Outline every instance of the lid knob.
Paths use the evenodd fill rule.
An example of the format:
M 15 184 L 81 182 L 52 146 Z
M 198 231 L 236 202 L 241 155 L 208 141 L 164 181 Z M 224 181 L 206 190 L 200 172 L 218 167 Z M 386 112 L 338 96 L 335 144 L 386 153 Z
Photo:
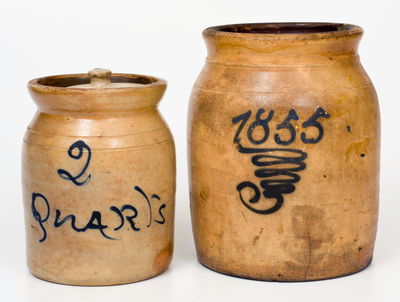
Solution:
M 112 73 L 111 70 L 98 68 L 94 68 L 88 72 L 88 74 L 90 78 L 90 85 L 97 86 L 108 86 L 111 84 L 110 79 Z

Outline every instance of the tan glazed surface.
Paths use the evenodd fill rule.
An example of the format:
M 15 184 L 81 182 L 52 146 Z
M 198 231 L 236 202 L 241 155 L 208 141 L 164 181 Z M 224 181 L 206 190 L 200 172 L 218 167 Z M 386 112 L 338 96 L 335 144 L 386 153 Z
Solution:
M 199 261 L 207 267 L 223 273 L 262 280 L 301 281 L 331 278 L 356 272 L 366 267 L 372 258 L 377 225 L 379 180 L 380 120 L 377 98 L 373 85 L 360 63 L 357 49 L 363 30 L 355 25 L 306 23 L 302 24 L 263 24 L 231 25 L 209 28 L 202 32 L 209 52 L 206 63 L 192 91 L 189 113 L 189 127 L 190 193 L 193 230 Z
M 24 139 L 22 160 L 24 208 L 25 212 L 27 247 L 27 260 L 30 271 L 37 277 L 59 283 L 82 285 L 106 285 L 126 283 L 146 279 L 159 274 L 167 268 L 171 260 L 173 248 L 175 181 L 175 153 L 172 135 L 156 108 L 166 88 L 166 81 L 152 77 L 127 74 L 115 74 L 102 70 L 95 70 L 90 73 L 91 81 L 87 74 L 55 76 L 33 80 L 28 85 L 29 91 L 39 109 L 27 130 Z

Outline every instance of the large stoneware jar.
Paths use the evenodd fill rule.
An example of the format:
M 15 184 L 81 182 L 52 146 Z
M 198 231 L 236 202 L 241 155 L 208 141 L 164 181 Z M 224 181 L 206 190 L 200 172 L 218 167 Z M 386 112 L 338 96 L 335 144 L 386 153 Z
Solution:
M 29 82 L 28 90 L 39 108 L 24 136 L 22 159 L 23 202 L 25 213 L 28 269 L 37 277 L 54 282 L 81 285 L 106 285 L 126 283 L 146 279 L 161 273 L 168 267 L 172 256 L 173 242 L 175 180 L 175 155 L 173 139 L 167 126 L 156 108 L 166 88 L 166 81 L 154 77 L 128 74 L 112 74 L 108 71 L 96 69 L 87 74 L 54 76 L 36 79 Z
M 357 50 L 363 30 L 355 25 L 315 23 L 288 23 L 284 24 L 248 24 L 219 26 L 206 29 L 203 34 L 208 50 L 206 63 L 192 91 L 189 113 L 189 125 L 190 193 L 193 230 L 199 261 L 211 269 L 231 275 L 264 280 L 300 281 L 330 278 L 356 272 L 366 267 L 372 259 L 378 215 L 380 131 L 380 118 L 376 92 L 360 62 Z

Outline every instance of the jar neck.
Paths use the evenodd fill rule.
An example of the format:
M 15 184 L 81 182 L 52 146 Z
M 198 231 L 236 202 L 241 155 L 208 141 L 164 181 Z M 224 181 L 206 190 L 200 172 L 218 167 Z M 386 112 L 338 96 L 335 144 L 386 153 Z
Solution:
M 157 78 L 146 76 L 123 74 L 115 74 L 114 79 L 117 83 L 123 79 L 127 81 L 140 81 L 145 82 L 139 87 L 133 86 L 117 88 L 106 88 L 94 86 L 89 89 L 79 87 L 74 89 L 74 86 L 78 84 L 87 84 L 88 80 L 87 75 L 83 74 L 76 75 L 63 75 L 46 77 L 32 80 L 28 84 L 28 89 L 40 112 L 55 115 L 67 115 L 81 117 L 90 117 L 119 116 L 130 115 L 135 111 L 150 108 L 155 108 L 161 99 L 166 89 L 166 81 Z
M 301 24 L 297 23 L 279 23 L 277 24 L 259 24 L 231 25 L 208 28 L 202 33 L 207 46 L 208 53 L 207 62 L 234 65 L 257 65 L 270 67 L 319 65 L 332 63 L 332 61 L 358 59 L 358 46 L 362 36 L 362 30 L 359 26 L 342 24 L 308 23 Z

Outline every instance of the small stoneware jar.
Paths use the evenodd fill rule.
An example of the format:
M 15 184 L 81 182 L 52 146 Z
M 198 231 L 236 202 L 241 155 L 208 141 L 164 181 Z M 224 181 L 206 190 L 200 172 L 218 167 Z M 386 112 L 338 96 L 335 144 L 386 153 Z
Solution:
M 199 261 L 206 266 L 219 272 L 248 278 L 267 280 L 300 281 L 330 278 L 357 272 L 367 266 L 372 258 L 377 225 L 378 209 L 380 142 L 380 118 L 377 98 L 373 85 L 360 63 L 357 50 L 363 31 L 356 25 L 323 23 L 279 23 L 275 24 L 247 24 L 212 27 L 203 32 L 208 51 L 207 61 L 193 88 L 189 111 L 189 127 L 190 193 L 193 230 Z
M 30 94 L 38 106 L 38 110 L 26 132 L 23 145 L 22 162 L 23 199 L 26 227 L 27 263 L 34 276 L 53 282 L 77 285 L 108 285 L 134 282 L 155 276 L 166 270 L 171 260 L 173 248 L 175 181 L 175 154 L 173 138 L 166 124 L 160 115 L 157 106 L 166 88 L 166 81 L 154 77 L 129 74 L 111 74 L 109 70 L 95 69 L 87 74 L 65 75 L 45 77 L 30 81 L 28 85 Z

